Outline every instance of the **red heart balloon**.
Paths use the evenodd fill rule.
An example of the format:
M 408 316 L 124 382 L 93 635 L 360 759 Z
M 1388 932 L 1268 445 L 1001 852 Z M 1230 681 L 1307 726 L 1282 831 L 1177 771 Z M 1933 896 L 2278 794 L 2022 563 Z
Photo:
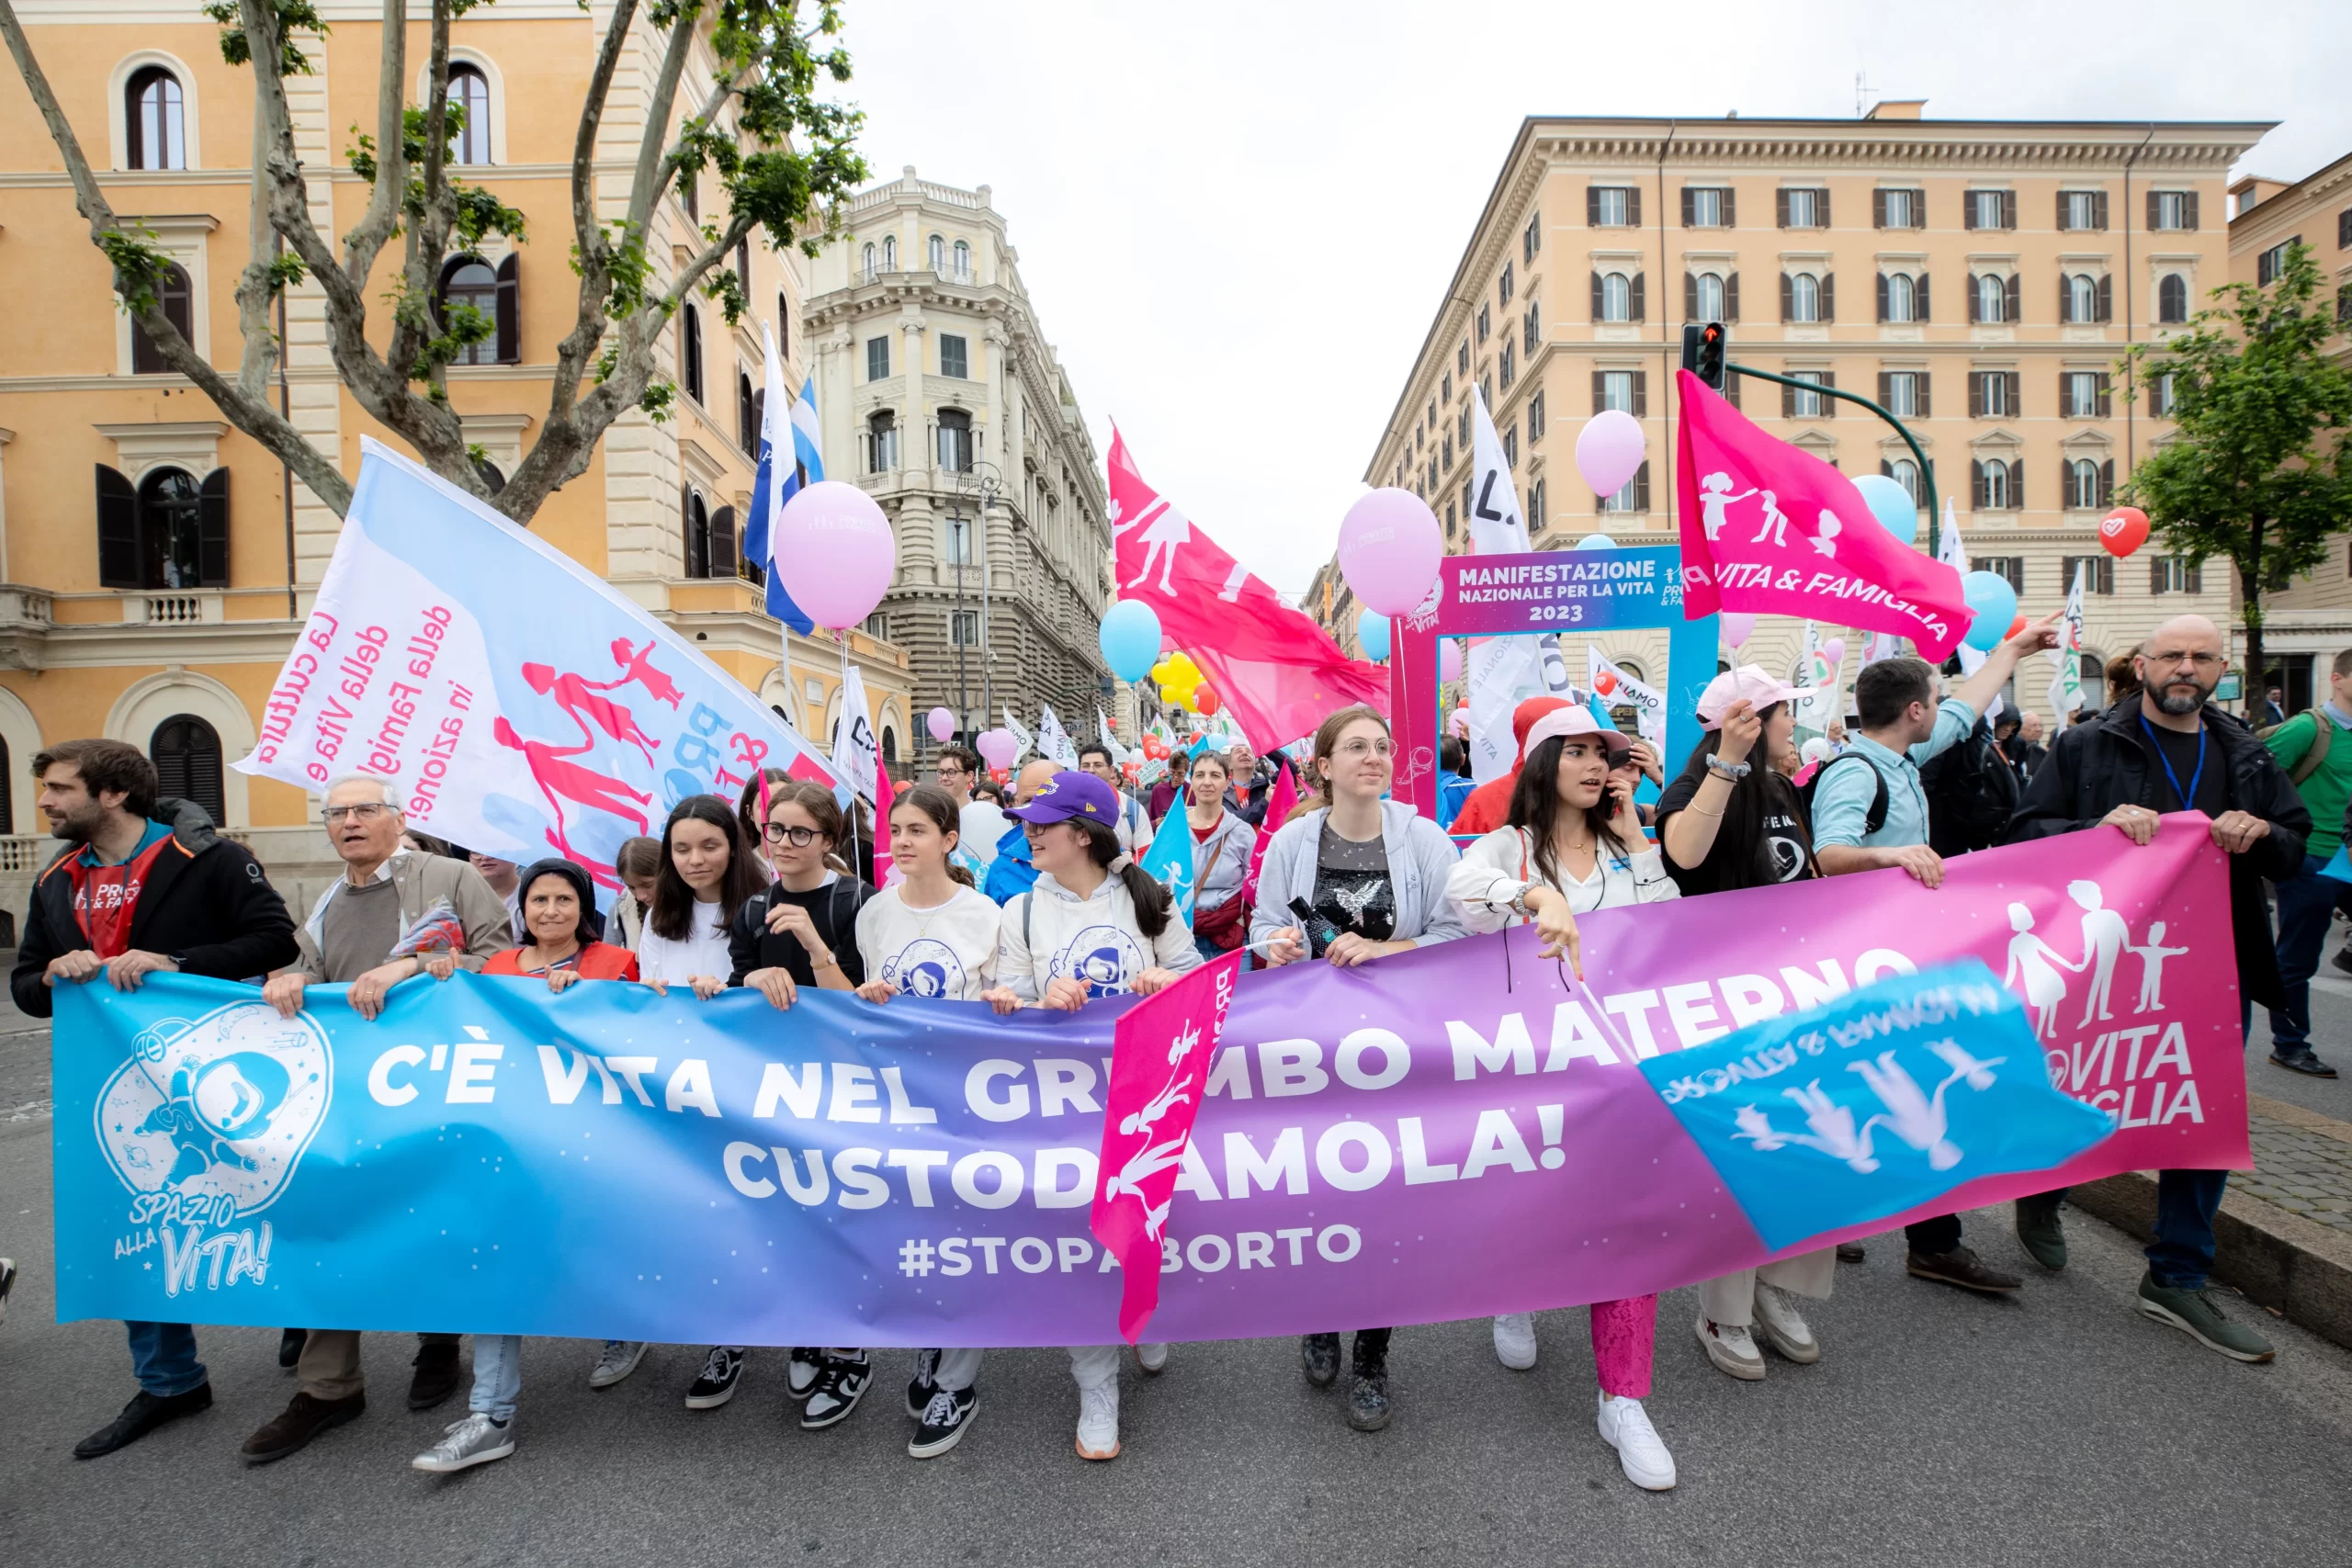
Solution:
M 2144 512 L 2135 507 L 2122 506 L 2113 510 L 2103 518 L 2098 529 L 2100 544 L 2109 554 L 2119 558 L 2130 557 L 2146 541 L 2150 534 L 2150 522 Z
M 1596 690 L 1604 696 L 1612 693 L 1617 685 L 1617 680 L 1612 671 L 1604 669 L 1595 677 L 1594 683 Z

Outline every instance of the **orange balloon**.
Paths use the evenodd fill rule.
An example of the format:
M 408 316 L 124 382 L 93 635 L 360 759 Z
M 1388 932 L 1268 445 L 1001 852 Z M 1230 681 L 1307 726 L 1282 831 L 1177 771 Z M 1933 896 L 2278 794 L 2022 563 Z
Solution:
M 1613 692 L 1617 683 L 1616 678 L 1612 672 L 1604 669 L 1595 677 L 1594 683 L 1595 689 L 1604 696 Z
M 1196 712 L 1204 716 L 1214 716 L 1219 710 L 1222 702 L 1213 687 L 1204 682 L 1195 688 L 1193 707 Z
M 2118 558 L 2130 557 L 2146 541 L 2150 534 L 2150 522 L 2144 512 L 2135 507 L 2120 506 L 2108 513 L 2099 525 L 2099 540 L 2104 549 Z
M 2004 636 L 2005 639 L 2018 635 L 2028 625 L 2028 617 L 2022 613 L 2018 613 L 2015 617 Z

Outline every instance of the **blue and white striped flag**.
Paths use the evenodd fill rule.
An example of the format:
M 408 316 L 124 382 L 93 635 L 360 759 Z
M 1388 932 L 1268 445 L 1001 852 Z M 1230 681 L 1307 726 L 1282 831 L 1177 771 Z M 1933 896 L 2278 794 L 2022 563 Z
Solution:
M 1196 867 L 1194 860 L 1195 843 L 1181 793 L 1149 844 L 1136 861 L 1143 870 L 1167 886 L 1174 899 L 1176 916 L 1190 930 L 1193 917 Z
M 813 377 L 804 381 L 799 397 L 787 402 L 780 396 L 785 383 L 780 355 L 771 333 L 763 327 L 765 355 L 763 420 L 759 441 L 757 476 L 741 542 L 745 557 L 762 568 L 765 580 L 765 610 L 793 629 L 808 635 L 814 625 L 783 588 L 774 558 L 770 522 L 803 487 L 824 479 Z M 775 460 L 780 450 L 787 456 L 785 462 Z

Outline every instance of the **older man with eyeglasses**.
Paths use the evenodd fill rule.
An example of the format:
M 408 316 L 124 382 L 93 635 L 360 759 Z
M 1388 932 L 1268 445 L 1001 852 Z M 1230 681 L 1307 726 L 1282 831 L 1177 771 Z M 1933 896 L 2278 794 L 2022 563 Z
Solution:
M 2011 818 L 2009 842 L 2107 825 L 2143 847 L 2154 840 L 2163 814 L 2196 810 L 2207 817 L 2211 840 L 2228 855 L 2232 926 L 2245 1033 L 2256 1001 L 2279 1007 L 2282 992 L 2262 884 L 2290 879 L 2301 867 L 2312 819 L 2283 768 L 2244 721 L 2209 705 L 2227 662 L 2221 631 L 2206 617 L 2184 615 L 2156 627 L 2132 660 L 2141 689 L 2058 737 Z M 2211 1349 L 2243 1361 L 2267 1362 L 2275 1353 L 2267 1337 L 2222 1314 L 2206 1288 L 2215 1249 L 2213 1226 L 2228 1172 L 2165 1169 L 2160 1173 L 2154 1241 L 2138 1293 L 2139 1311 L 2155 1321 L 2182 1329 Z M 2018 1202 L 2018 1232 L 2028 1251 L 2047 1268 L 2064 1268 L 2066 1254 L 2057 1213 L 2063 1190 Z
M 411 852 L 401 848 L 405 818 L 390 786 L 380 777 L 360 774 L 331 781 L 322 814 L 329 840 L 346 870 L 320 897 L 297 937 L 300 955 L 265 984 L 264 998 L 288 1019 L 301 1012 L 308 984 L 345 984 L 352 1009 L 371 1022 L 380 1015 L 390 989 L 422 974 L 446 980 L 458 967 L 479 971 L 492 953 L 514 945 L 506 904 L 471 864 L 449 857 Z M 249 1463 L 268 1463 L 296 1452 L 320 1434 L 360 1416 L 366 1404 L 358 1332 L 313 1328 L 304 1338 L 296 1365 L 300 1387 L 287 1409 L 248 1438 L 242 1451 Z M 453 1393 L 462 1377 L 457 1335 L 423 1335 L 408 1400 L 411 1410 L 431 1409 Z

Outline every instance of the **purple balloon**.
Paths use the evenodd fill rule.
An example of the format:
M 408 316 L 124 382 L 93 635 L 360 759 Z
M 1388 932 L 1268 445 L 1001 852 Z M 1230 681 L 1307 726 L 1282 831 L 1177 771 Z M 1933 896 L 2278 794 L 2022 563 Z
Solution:
M 784 506 L 775 524 L 775 558 L 789 597 L 819 626 L 838 629 L 858 625 L 871 615 L 888 587 L 895 570 L 895 542 L 886 513 L 863 490 L 847 482 L 828 480 L 807 486 Z
M 955 732 L 955 718 L 951 711 L 942 706 L 936 706 L 928 712 L 926 719 L 928 732 L 935 741 L 946 742 Z
M 990 728 L 977 736 L 976 746 L 990 769 L 1010 768 L 1019 754 L 1019 742 L 1010 731 L 1001 728 Z
M 1463 674 L 1464 658 L 1460 642 L 1457 638 L 1449 637 L 1440 640 L 1440 672 L 1442 683 L 1450 683 L 1459 680 Z
M 1420 498 L 1402 489 L 1382 488 L 1359 498 L 1345 515 L 1340 532 L 1337 557 L 1345 580 L 1362 605 L 1385 616 L 1404 615 L 1418 607 L 1430 592 L 1445 548 L 1436 516 Z
M 1576 463 L 1588 487 L 1599 496 L 1613 495 L 1635 476 L 1645 456 L 1645 439 L 1640 423 L 1627 412 L 1610 409 L 1593 416 L 1584 426 L 1576 443 Z

